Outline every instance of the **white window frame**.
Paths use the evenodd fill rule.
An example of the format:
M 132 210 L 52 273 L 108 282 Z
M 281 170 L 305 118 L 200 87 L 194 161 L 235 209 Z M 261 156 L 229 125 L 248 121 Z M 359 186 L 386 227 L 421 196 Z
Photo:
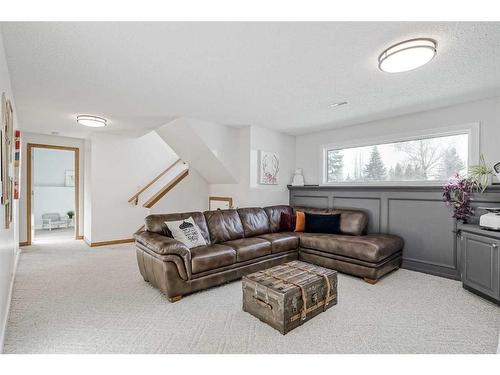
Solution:
M 442 186 L 445 181 L 441 180 L 423 181 L 371 181 L 355 182 L 350 181 L 344 182 L 327 182 L 327 152 L 333 150 L 338 150 L 348 148 L 361 147 L 408 141 L 447 136 L 466 134 L 468 135 L 468 166 L 479 163 L 480 149 L 480 123 L 476 122 L 452 126 L 426 129 L 415 131 L 404 132 L 389 136 L 382 136 L 347 142 L 340 142 L 325 144 L 320 146 L 320 161 L 321 181 L 320 186 Z

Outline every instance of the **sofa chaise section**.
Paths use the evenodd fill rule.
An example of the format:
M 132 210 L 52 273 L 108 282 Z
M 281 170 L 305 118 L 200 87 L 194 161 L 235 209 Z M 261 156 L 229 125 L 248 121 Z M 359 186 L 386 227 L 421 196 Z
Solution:
M 401 237 L 389 234 L 367 234 L 368 218 L 367 214 L 360 210 L 311 208 L 305 207 L 295 207 L 294 209 L 309 213 L 322 214 L 341 214 L 340 226 L 341 234 L 299 233 L 300 241 L 299 256 L 301 260 L 337 270 L 341 272 L 361 277 L 367 282 L 373 284 L 386 274 L 400 267 L 402 260 L 403 241 Z

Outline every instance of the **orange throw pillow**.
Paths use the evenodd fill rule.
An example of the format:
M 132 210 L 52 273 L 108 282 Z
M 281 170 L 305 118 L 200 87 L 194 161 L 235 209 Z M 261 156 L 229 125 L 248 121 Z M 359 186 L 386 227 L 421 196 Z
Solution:
M 300 211 L 297 211 L 296 214 L 296 221 L 295 232 L 304 232 L 305 228 L 305 213 Z

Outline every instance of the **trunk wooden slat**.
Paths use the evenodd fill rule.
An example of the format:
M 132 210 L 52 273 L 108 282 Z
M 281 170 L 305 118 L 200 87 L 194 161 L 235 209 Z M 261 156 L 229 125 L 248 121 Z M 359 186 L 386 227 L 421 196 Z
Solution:
M 263 271 L 259 271 L 243 277 L 242 281 L 243 297 L 243 310 L 253 315 L 284 334 L 299 326 L 337 303 L 337 271 L 299 261 L 292 261 Z

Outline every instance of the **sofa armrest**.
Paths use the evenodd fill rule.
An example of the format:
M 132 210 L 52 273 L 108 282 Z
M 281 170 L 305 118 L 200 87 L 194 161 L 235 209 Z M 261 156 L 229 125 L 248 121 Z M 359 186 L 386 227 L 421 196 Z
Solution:
M 190 249 L 181 242 L 169 237 L 157 233 L 145 231 L 139 233 L 135 235 L 135 240 L 145 246 L 150 250 L 160 255 L 175 254 L 183 257 L 186 255 L 190 255 Z
M 169 237 L 153 232 L 144 231 L 139 233 L 135 234 L 136 243 L 162 258 L 166 261 L 172 260 L 174 258 L 180 257 L 184 264 L 184 270 L 179 269 L 179 273 L 181 276 L 186 275 L 189 279 L 191 275 L 191 253 L 188 247 L 181 242 Z M 173 262 L 177 264 L 179 262 Z

